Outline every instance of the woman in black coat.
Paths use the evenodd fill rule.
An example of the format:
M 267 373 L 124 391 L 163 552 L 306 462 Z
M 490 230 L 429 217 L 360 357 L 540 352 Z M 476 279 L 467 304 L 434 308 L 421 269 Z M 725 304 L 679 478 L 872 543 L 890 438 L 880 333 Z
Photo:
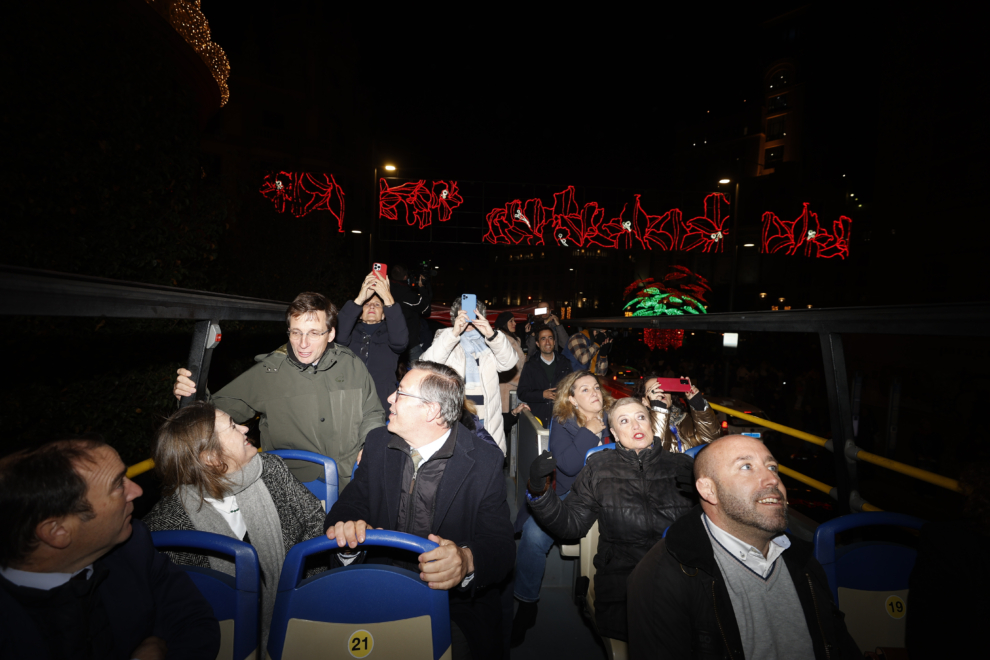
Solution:
M 399 356 L 406 348 L 410 338 L 410 334 L 400 306 L 396 304 L 391 293 L 389 279 L 380 277 L 372 271 L 363 281 L 359 295 L 352 301 L 346 301 L 338 313 L 336 342 L 349 348 L 365 363 L 371 375 L 384 410 L 389 410 L 388 398 L 395 389 L 396 371 Z M 413 333 L 419 333 L 416 327 Z
M 561 500 L 547 485 L 557 461 L 546 451 L 532 463 L 528 485 L 530 504 L 535 517 L 550 533 L 559 538 L 578 538 L 584 536 L 597 520 L 600 534 L 595 563 L 595 617 L 599 633 L 604 637 L 628 641 L 626 617 L 626 579 L 638 562 L 661 538 L 667 527 L 693 506 L 694 501 L 676 486 L 676 474 L 690 469 L 693 459 L 685 455 L 664 451 L 658 439 L 653 436 L 653 412 L 636 398 L 623 398 L 614 404 L 607 415 L 616 450 L 594 453 L 579 474 L 566 500 Z

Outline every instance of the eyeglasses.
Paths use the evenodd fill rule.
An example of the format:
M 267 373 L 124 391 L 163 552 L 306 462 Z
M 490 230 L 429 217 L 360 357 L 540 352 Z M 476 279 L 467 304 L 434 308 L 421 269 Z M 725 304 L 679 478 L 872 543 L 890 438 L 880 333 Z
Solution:
M 322 332 L 312 330 L 307 333 L 303 333 L 297 330 L 291 330 L 286 333 L 292 341 L 301 341 L 304 335 L 308 337 L 312 341 L 317 340 L 328 333 L 329 329 Z
M 396 381 L 395 384 L 396 389 L 395 392 L 397 396 L 405 396 L 419 399 L 428 403 L 433 403 L 433 401 L 417 395 L 401 391 L 400 386 L 400 382 Z

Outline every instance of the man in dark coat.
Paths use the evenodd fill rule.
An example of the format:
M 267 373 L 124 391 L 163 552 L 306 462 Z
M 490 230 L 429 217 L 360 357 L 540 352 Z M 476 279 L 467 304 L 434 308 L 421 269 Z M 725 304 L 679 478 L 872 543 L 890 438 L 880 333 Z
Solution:
M 556 395 L 556 387 L 562 378 L 573 371 L 570 362 L 557 352 L 554 331 L 548 327 L 542 327 L 537 334 L 537 344 L 539 351 L 532 354 L 523 367 L 517 390 L 518 399 L 529 404 L 534 415 L 548 428 Z
M 389 280 L 381 277 L 372 272 L 363 281 L 360 292 L 354 300 L 345 302 L 338 315 L 337 342 L 353 350 L 365 364 L 372 377 L 383 409 L 388 407 L 387 399 L 395 387 L 398 357 L 404 351 L 409 340 L 409 334 L 402 311 L 391 294 Z
M 0 461 L 0 621 L 0 658 L 48 660 L 82 658 L 97 660 L 158 660 L 164 658 L 214 660 L 220 648 L 220 629 L 211 607 L 187 575 L 153 547 L 149 532 L 142 522 L 132 519 L 133 501 L 143 490 L 126 477 L 126 468 L 114 450 L 96 439 L 53 442 L 33 451 L 17 453 Z
M 352 548 L 363 541 L 366 528 L 380 528 L 414 534 L 436 542 L 441 546 L 407 562 L 394 562 L 417 571 L 432 589 L 449 590 L 454 658 L 463 657 L 468 647 L 472 658 L 502 658 L 501 606 L 497 584 L 513 569 L 515 548 L 506 497 L 502 451 L 482 441 L 458 422 L 464 399 L 464 385 L 457 373 L 447 366 L 429 362 L 415 362 L 390 399 L 389 427 L 368 434 L 362 461 L 354 481 L 343 492 L 326 518 L 327 537 Z M 363 558 L 353 556 L 342 559 L 345 563 Z
M 678 519 L 639 564 L 628 578 L 629 649 L 631 658 L 794 658 L 828 660 L 863 657 L 845 627 L 843 614 L 834 606 L 824 571 L 812 555 L 812 546 L 784 533 L 786 526 L 786 489 L 779 479 L 777 462 L 761 441 L 742 436 L 726 436 L 711 443 L 697 455 L 694 466 L 695 485 L 702 504 Z

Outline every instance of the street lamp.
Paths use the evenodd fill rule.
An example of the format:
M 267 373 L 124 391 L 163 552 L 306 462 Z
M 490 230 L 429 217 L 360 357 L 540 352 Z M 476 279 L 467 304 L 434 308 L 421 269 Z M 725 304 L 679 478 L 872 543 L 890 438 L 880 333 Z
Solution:
M 386 164 L 383 168 L 387 171 L 393 171 L 397 170 L 395 166 L 390 164 Z
M 730 179 L 726 178 L 724 178 L 719 180 L 719 184 L 726 184 L 730 183 Z

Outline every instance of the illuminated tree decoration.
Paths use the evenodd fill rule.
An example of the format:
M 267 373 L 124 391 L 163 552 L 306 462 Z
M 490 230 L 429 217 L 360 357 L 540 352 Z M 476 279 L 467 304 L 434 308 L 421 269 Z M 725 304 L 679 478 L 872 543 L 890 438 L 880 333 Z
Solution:
M 662 282 L 657 282 L 650 278 L 635 281 L 626 288 L 623 295 L 624 298 L 632 297 L 624 308 L 626 315 L 639 317 L 648 316 L 703 314 L 707 313 L 705 291 L 712 291 L 706 279 L 683 266 L 673 265 L 670 272 L 664 277 Z M 680 348 L 683 343 L 683 329 L 664 329 L 646 328 L 644 332 L 644 343 L 652 349 L 664 350 Z
M 428 186 L 425 180 L 407 182 L 391 188 L 383 177 L 379 182 L 379 216 L 395 221 L 401 215 L 406 224 L 411 226 L 416 225 L 421 229 L 431 226 L 434 217 L 441 222 L 447 222 L 452 216 L 453 211 L 464 202 L 459 193 L 456 181 L 433 181 L 432 186 Z
M 261 194 L 274 204 L 279 213 L 291 212 L 295 217 L 302 217 L 314 211 L 328 211 L 337 222 L 339 232 L 343 232 L 344 206 L 344 193 L 331 174 L 284 172 L 270 173 L 265 176 L 260 190 Z
M 834 222 L 830 232 L 819 224 L 818 215 L 809 210 L 810 203 L 804 203 L 802 212 L 794 221 L 785 221 L 769 211 L 762 215 L 762 235 L 761 252 L 768 254 L 782 253 L 788 255 L 800 254 L 818 258 L 839 258 L 844 260 L 849 255 L 849 241 L 851 233 L 851 218 L 842 215 Z

